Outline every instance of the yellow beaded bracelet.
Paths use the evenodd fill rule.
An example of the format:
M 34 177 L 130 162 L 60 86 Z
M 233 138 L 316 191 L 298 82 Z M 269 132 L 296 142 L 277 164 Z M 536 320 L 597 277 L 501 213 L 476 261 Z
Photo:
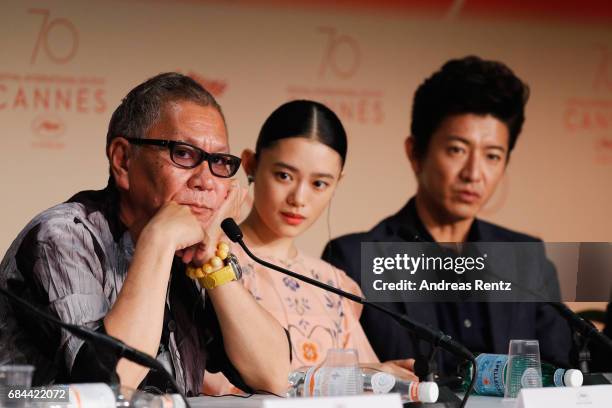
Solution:
M 223 268 L 225 265 L 223 261 L 229 256 L 229 245 L 225 242 L 222 241 L 217 244 L 217 248 L 214 256 L 207 262 L 200 267 L 187 266 L 186 271 L 187 276 L 192 279 L 198 279 L 203 278 L 208 275 Z

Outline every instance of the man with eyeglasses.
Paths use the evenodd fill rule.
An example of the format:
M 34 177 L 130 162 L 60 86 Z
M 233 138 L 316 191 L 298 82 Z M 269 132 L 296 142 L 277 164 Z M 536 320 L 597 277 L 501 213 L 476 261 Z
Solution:
M 205 369 L 212 372 L 221 371 L 238 387 L 246 391 L 259 390 L 278 393 L 284 391 L 289 368 L 290 348 L 287 333 L 250 295 L 239 282 L 240 270 L 233 257 L 221 255 L 224 237 L 219 224 L 225 217 L 238 217 L 245 192 L 232 177 L 240 167 L 240 158 L 230 155 L 225 121 L 220 107 L 212 96 L 191 78 L 175 73 L 166 73 L 152 78 L 131 90 L 113 114 L 108 129 L 106 151 L 110 168 L 109 185 L 102 191 L 84 191 L 35 217 L 13 242 L 0 266 L 0 284 L 66 322 L 82 325 L 116 337 L 134 347 L 158 358 L 174 375 L 179 386 L 189 396 L 199 395 Z M 108 368 L 116 361 L 97 352 L 92 345 L 45 323 L 2 301 L 0 305 L 0 362 L 26 362 L 37 366 L 33 383 L 38 384 L 109 380 Z M 122 359 L 115 369 L 123 385 L 167 392 L 170 387 L 159 373 Z M 190 278 L 203 276 L 202 265 L 216 255 L 228 260 L 226 265 L 197 281 Z

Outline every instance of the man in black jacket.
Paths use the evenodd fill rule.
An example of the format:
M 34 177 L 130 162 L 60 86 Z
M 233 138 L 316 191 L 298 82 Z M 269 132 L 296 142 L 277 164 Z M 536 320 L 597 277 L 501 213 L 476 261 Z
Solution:
M 421 85 L 416 92 L 413 105 L 411 135 L 405 142 L 405 149 L 416 177 L 418 186 L 416 194 L 398 213 L 385 219 L 368 232 L 344 236 L 331 241 L 324 250 L 323 258 L 349 274 L 356 282 L 361 282 L 360 247 L 361 242 L 406 242 L 417 241 L 440 242 L 540 242 L 536 238 L 500 227 L 476 218 L 481 208 L 493 194 L 503 175 L 524 121 L 524 109 L 529 93 L 528 87 L 503 64 L 473 56 L 448 62 Z M 571 343 L 569 327 L 550 307 L 542 303 L 423 302 L 417 303 L 385 303 L 390 308 L 428 325 L 441 329 L 476 352 L 508 353 L 509 339 L 539 339 L 542 358 L 559 363 L 567 363 Z M 378 311 L 365 308 L 361 321 L 371 343 L 381 360 L 414 357 L 415 345 L 406 330 Z M 445 353 L 439 353 L 440 372 L 452 373 L 458 361 Z M 554 272 L 550 278 L 553 287 L 559 288 Z M 426 345 L 420 344 L 422 351 L 427 352 Z
M 590 341 L 591 362 L 590 367 L 591 372 L 612 372 L 612 354 L 608 348 L 606 348 L 598 342 Z M 612 302 L 609 302 L 605 313 L 603 334 L 612 339 Z

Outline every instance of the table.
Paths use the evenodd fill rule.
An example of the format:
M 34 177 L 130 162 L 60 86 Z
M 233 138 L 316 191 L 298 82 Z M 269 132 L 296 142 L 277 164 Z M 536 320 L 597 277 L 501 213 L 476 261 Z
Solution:
M 254 395 L 249 398 L 242 398 L 230 396 L 224 397 L 204 397 L 188 398 L 192 408 L 258 408 L 262 406 L 263 400 L 271 398 L 276 400 L 278 397 L 267 395 Z M 467 404 L 467 408 L 514 408 L 514 402 L 506 402 L 500 397 L 491 397 L 474 395 L 470 397 Z

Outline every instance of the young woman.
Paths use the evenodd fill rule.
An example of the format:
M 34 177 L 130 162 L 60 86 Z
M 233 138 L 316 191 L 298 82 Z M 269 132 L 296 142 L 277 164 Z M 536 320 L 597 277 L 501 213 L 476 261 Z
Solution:
M 286 103 L 273 112 L 263 125 L 258 138 L 255 152 L 246 149 L 242 154 L 243 164 L 250 184 L 254 184 L 254 198 L 252 210 L 241 226 L 246 244 L 260 257 L 299 273 L 361 296 L 359 286 L 342 271 L 319 259 L 305 254 L 296 247 L 294 240 L 314 223 L 327 207 L 341 178 L 347 151 L 346 133 L 338 117 L 327 107 L 317 102 L 300 100 Z M 359 322 L 362 306 L 255 263 L 236 245 L 233 249 L 240 261 L 243 271 L 242 282 L 260 304 L 274 316 L 289 333 L 292 345 L 292 366 L 295 368 L 322 363 L 329 348 L 356 348 L 361 364 L 388 371 L 405 378 L 412 378 L 412 360 L 397 360 L 381 364 L 366 338 Z M 235 391 L 221 374 L 212 375 L 208 373 L 204 381 L 204 391 L 208 394 L 220 394 Z

